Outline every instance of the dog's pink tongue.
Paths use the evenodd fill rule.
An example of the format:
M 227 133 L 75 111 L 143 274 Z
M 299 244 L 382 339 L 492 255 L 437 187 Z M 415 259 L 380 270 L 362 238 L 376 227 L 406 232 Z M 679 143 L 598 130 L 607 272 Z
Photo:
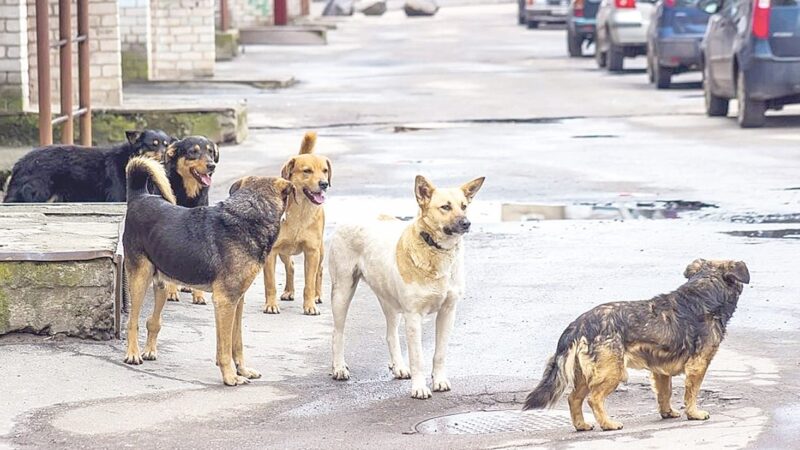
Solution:
M 320 204 L 324 203 L 325 199 L 325 193 L 322 191 L 316 193 L 312 193 L 312 196 L 315 203 Z
M 200 180 L 202 184 L 206 187 L 208 187 L 212 184 L 212 180 L 210 176 L 207 174 L 200 174 Z

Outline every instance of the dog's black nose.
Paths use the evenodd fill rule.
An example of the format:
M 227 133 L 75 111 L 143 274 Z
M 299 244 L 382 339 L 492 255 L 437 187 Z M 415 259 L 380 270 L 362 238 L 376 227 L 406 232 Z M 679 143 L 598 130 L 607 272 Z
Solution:
M 323 180 L 319 182 L 319 185 L 320 189 L 325 190 L 329 187 L 329 182 L 324 180 Z
M 209 173 L 213 173 L 215 169 L 216 165 L 216 164 L 212 162 L 208 162 L 206 165 L 207 171 Z
M 465 233 L 470 230 L 471 222 L 465 217 L 460 217 L 461 218 L 458 218 L 456 223 L 456 227 L 461 233 Z

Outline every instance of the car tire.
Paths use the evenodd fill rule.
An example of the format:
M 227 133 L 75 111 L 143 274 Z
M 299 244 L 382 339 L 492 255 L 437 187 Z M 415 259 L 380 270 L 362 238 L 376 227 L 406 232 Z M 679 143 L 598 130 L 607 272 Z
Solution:
M 525 14 L 525 10 L 524 6 L 525 4 L 523 0 L 519 0 L 518 3 L 518 25 L 525 25 L 526 23 Z
M 608 58 L 607 65 L 609 71 L 616 73 L 623 71 L 624 59 L 624 49 L 615 45 L 611 44 L 608 54 Z
M 568 53 L 570 57 L 582 57 L 582 49 L 583 39 L 578 36 L 576 36 L 568 30 L 567 35 L 567 41 Z
M 671 84 L 672 68 L 666 67 L 656 64 L 654 67 L 654 81 L 656 85 L 657 89 L 668 89 Z
M 722 117 L 727 116 L 729 108 L 729 99 L 717 96 L 711 91 L 711 77 L 708 63 L 707 60 L 704 64 L 703 73 L 703 85 L 706 113 L 708 117 Z
M 539 27 L 539 23 L 538 21 L 530 20 L 527 23 L 527 28 L 532 29 L 536 29 Z
M 745 76 L 742 70 L 740 69 L 737 76 L 737 104 L 738 102 L 737 119 L 741 128 L 752 128 L 761 127 L 765 124 L 766 101 L 749 99 L 746 90 Z

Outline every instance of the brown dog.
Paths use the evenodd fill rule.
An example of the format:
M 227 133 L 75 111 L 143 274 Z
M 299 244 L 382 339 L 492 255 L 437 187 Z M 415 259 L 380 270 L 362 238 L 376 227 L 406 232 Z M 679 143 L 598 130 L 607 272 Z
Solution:
M 596 307 L 580 316 L 568 326 L 559 339 L 556 353 L 549 361 L 539 385 L 527 397 L 524 409 L 537 409 L 552 406 L 569 386 L 573 387 L 568 402 L 573 424 L 578 432 L 594 428 L 583 420 L 582 405 L 586 398 L 602 430 L 619 430 L 624 425 L 610 419 L 605 411 L 605 400 L 627 376 L 626 367 L 650 370 L 661 417 L 665 419 L 680 417 L 680 413 L 671 406 L 672 377 L 685 372 L 685 395 L 686 415 L 689 420 L 707 420 L 710 414 L 697 408 L 697 395 L 708 367 L 724 337 L 727 323 L 734 313 L 744 284 L 750 283 L 750 275 L 746 263 L 739 261 L 711 261 L 697 259 L 686 268 L 684 276 L 689 280 L 673 292 L 642 301 L 607 303 Z
M 289 301 L 294 299 L 294 267 L 292 256 L 303 252 L 305 283 L 303 294 L 303 310 L 305 315 L 318 315 L 319 311 L 315 305 L 321 303 L 323 247 L 323 235 L 325 220 L 322 205 L 325 199 L 325 194 L 331 182 L 332 171 L 330 159 L 313 154 L 317 134 L 309 132 L 304 136 L 299 155 L 291 158 L 283 167 L 281 173 L 282 177 L 292 182 L 295 189 L 294 195 L 289 198 L 284 219 L 281 225 L 281 230 L 264 267 L 264 277 L 266 302 L 264 313 L 277 314 L 281 311 L 276 301 L 275 268 L 276 260 L 279 255 L 286 269 L 286 281 L 281 300 Z

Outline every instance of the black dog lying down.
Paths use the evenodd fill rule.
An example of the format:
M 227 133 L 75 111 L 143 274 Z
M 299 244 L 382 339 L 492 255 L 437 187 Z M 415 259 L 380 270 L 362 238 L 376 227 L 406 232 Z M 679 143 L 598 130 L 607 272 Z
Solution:
M 129 364 L 141 364 L 143 360 L 154 360 L 157 356 L 157 336 L 161 327 L 161 313 L 166 301 L 166 281 L 212 292 L 217 332 L 217 362 L 225 385 L 238 385 L 260 377 L 260 373 L 244 366 L 241 322 L 245 292 L 259 273 L 277 236 L 288 196 L 292 193 L 292 184 L 285 179 L 264 177 L 245 177 L 231 187 L 229 198 L 215 205 L 187 208 L 175 205 L 175 198 L 162 165 L 146 158 L 133 158 L 127 167 L 128 205 L 123 240 L 125 264 L 131 302 L 128 330 L 128 341 L 125 362 Z M 155 308 L 147 323 L 148 334 L 144 352 L 140 354 L 138 342 L 138 320 L 146 290 L 152 284 L 154 288 Z M 148 179 L 152 181 L 162 195 L 152 195 L 147 192 Z
M 711 261 L 697 259 L 686 268 L 684 276 L 689 280 L 673 292 L 642 301 L 617 302 L 600 305 L 581 315 L 567 327 L 559 339 L 556 353 L 549 361 L 539 384 L 527 397 L 524 409 L 537 409 L 552 406 L 568 387 L 573 386 L 568 401 L 572 422 L 578 432 L 594 428 L 583 420 L 582 405 L 585 398 L 602 430 L 619 430 L 623 424 L 609 419 L 604 406 L 606 397 L 615 390 L 620 381 L 627 380 L 626 367 L 650 370 L 661 417 L 666 419 L 680 417 L 680 412 L 671 407 L 672 377 L 685 372 L 685 413 L 689 420 L 707 420 L 710 414 L 697 408 L 697 396 L 706 371 L 725 335 L 726 327 L 736 308 L 744 284 L 750 283 L 750 275 L 746 263 L 739 261 Z
M 67 145 L 58 145 L 36 148 L 24 156 L 15 164 L 6 190 L 5 203 L 80 202 L 124 202 L 126 198 L 125 168 L 130 158 L 137 156 L 146 156 L 160 161 L 167 147 L 174 139 L 161 130 L 126 131 L 127 142 L 111 147 L 87 147 Z

